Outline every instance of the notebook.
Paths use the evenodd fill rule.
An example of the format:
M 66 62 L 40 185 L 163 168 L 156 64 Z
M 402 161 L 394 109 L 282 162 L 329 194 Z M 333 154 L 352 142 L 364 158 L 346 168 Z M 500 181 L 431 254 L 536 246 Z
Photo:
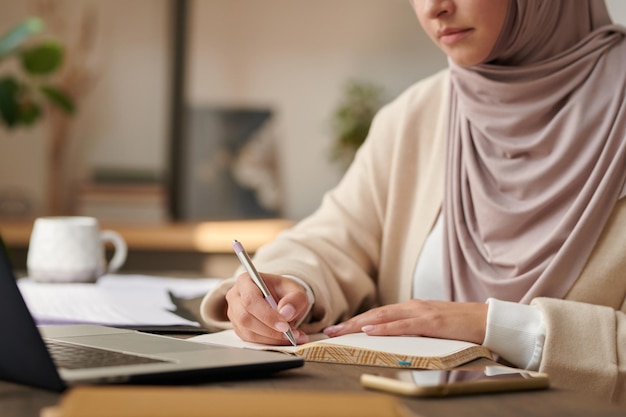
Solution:
M 195 336 L 189 340 L 215 345 L 282 352 L 302 357 L 305 361 L 324 362 L 374 366 L 422 369 L 450 369 L 479 358 L 485 358 L 492 359 L 491 352 L 484 346 L 466 341 L 413 336 L 371 336 L 364 333 L 355 333 L 329 338 L 323 334 L 315 334 L 311 335 L 308 343 L 295 346 L 273 346 L 243 341 L 237 336 L 233 330 L 224 330 L 220 332 Z
M 0 334 L 2 338 L 0 345 L 0 379 L 57 391 L 61 391 L 70 386 L 85 384 L 116 383 L 128 383 L 145 384 L 198 383 L 216 380 L 256 377 L 283 370 L 302 366 L 304 362 L 301 358 L 292 357 L 280 353 L 207 345 L 170 337 L 131 330 L 95 325 L 77 325 L 37 326 L 21 295 L 5 249 L 0 241 Z M 98 362 L 87 366 L 62 363 L 62 354 L 62 350 L 84 350 L 85 355 L 74 352 L 65 353 L 65 358 L 75 360 L 79 357 Z

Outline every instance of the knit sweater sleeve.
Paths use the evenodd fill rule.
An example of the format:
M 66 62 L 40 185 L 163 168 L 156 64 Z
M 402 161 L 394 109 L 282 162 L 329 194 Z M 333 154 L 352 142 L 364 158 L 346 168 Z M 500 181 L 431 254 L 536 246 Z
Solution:
M 581 302 L 548 298 L 537 298 L 531 303 L 541 309 L 544 315 L 546 326 L 546 337 L 540 371 L 549 373 L 553 386 L 575 389 L 603 399 L 624 403 L 626 402 L 626 312 L 617 311 L 610 307 L 590 304 Z

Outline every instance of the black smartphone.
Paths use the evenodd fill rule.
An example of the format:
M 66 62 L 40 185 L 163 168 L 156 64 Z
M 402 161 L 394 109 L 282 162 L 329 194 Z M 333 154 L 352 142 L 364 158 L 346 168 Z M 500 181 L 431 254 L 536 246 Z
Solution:
M 427 370 L 401 370 L 385 375 L 362 374 L 361 379 L 361 385 L 367 388 L 379 390 L 407 396 L 426 397 L 439 397 L 496 392 L 548 389 L 549 385 L 548 374 L 500 366 L 486 366 L 482 369 Z

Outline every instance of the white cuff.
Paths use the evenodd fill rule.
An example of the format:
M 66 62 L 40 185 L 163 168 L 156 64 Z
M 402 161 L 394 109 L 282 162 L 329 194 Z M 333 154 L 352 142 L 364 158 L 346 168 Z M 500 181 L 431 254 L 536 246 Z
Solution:
M 538 370 L 541 359 L 545 337 L 545 325 L 542 313 L 539 308 L 533 306 L 489 298 L 486 302 L 489 304 L 485 339 L 483 345 L 509 362 L 518 367 L 531 370 Z

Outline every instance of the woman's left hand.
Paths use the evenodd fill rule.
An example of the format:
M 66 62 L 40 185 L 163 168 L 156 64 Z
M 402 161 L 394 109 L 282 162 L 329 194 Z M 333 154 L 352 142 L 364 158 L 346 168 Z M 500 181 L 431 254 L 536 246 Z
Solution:
M 370 335 L 402 335 L 423 336 L 470 341 L 481 345 L 485 338 L 488 303 L 469 303 L 438 301 L 426 301 L 415 299 L 402 303 L 383 306 L 375 308 L 354 317 L 342 323 L 326 328 L 323 332 L 331 337 L 338 336 L 349 333 L 364 332 Z

